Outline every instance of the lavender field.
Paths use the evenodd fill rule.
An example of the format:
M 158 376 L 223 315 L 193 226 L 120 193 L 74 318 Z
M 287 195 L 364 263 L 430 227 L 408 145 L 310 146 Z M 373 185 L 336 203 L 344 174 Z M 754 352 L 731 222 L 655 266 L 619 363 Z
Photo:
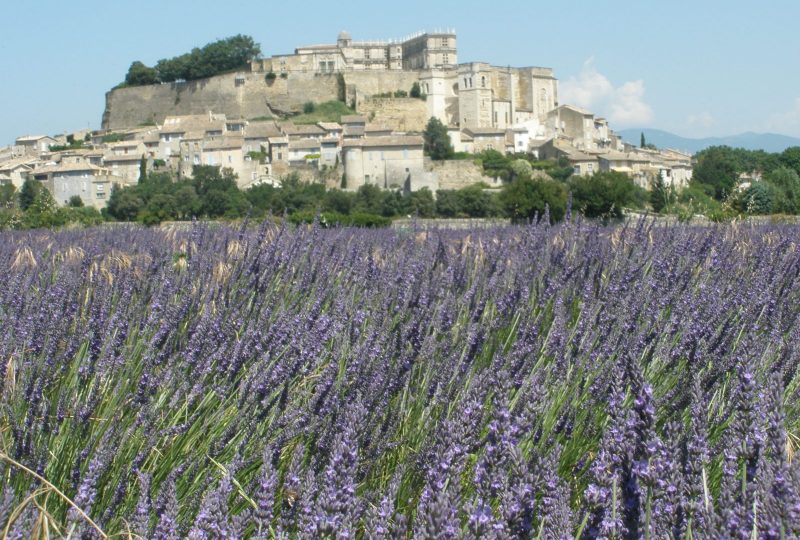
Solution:
M 113 227 L 57 232 L 13 232 L 0 234 L 0 365 L 3 371 L 0 416 L 0 536 L 15 538 L 421 538 L 648 538 L 797 538 L 800 533 L 800 465 L 793 458 L 800 441 L 800 246 L 800 226 L 657 227 L 644 222 L 616 229 L 580 222 L 564 225 L 462 230 L 374 230 L 193 225 L 182 230 Z

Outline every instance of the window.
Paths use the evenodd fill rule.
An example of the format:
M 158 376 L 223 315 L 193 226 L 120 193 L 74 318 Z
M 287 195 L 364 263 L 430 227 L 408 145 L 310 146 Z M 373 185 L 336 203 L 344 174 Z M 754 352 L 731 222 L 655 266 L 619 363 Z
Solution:
M 228 163 L 232 163 L 232 155 L 228 155 Z
M 578 175 L 580 175 L 581 171 L 580 172 L 580 167 L 576 165 L 576 166 L 573 167 L 573 174 Z
M 200 158 L 199 154 L 196 154 L 195 153 L 193 162 L 195 165 L 199 165 L 200 163 Z
M 588 172 L 592 172 L 593 170 L 593 164 L 591 163 L 590 162 L 587 166 L 587 170 Z
M 105 193 L 103 192 L 99 192 L 96 194 L 96 198 L 99 199 L 104 199 L 105 197 Z
M 485 76 L 482 76 L 481 79 L 481 84 L 484 89 L 486 86 L 486 80 Z
M 370 175 L 365 175 L 365 184 L 369 184 L 370 182 Z
M 403 152 L 403 157 L 404 159 L 408 159 L 409 155 L 408 149 L 404 149 Z
M 98 184 L 97 187 L 97 192 L 99 193 L 104 191 L 104 185 L 102 184 Z
M 370 59 L 370 51 L 369 49 L 365 49 L 364 55 L 365 59 Z

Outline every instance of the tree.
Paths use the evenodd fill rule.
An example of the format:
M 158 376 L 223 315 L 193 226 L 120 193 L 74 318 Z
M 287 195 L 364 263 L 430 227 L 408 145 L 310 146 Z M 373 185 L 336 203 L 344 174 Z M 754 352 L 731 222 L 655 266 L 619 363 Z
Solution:
M 424 218 L 431 218 L 435 216 L 436 210 L 436 202 L 431 191 L 426 186 L 416 191 L 411 191 L 405 199 L 403 212 L 408 215 L 417 216 Z
M 646 140 L 645 136 L 643 132 L 641 132 L 640 137 L 640 148 L 646 148 Z
M 787 167 L 779 167 L 764 176 L 764 181 L 775 188 L 774 199 L 772 202 L 772 211 L 776 213 L 797 214 L 800 210 L 800 176 L 794 169 Z
M 412 85 L 409 95 L 413 98 L 421 98 L 421 88 L 419 83 L 415 81 Z
M 736 207 L 741 211 L 750 214 L 762 215 L 771 213 L 776 197 L 777 188 L 765 182 L 755 182 L 740 194 L 736 201 Z
M 451 158 L 454 153 L 453 147 L 445 125 L 437 118 L 431 117 L 427 124 L 424 134 L 424 147 L 425 153 L 435 160 L 443 160 Z
M 552 222 L 560 221 L 564 218 L 568 193 L 566 187 L 561 183 L 549 180 L 533 179 L 522 175 L 505 186 L 500 194 L 500 202 L 507 215 L 515 222 L 524 222 L 533 219 L 537 216 L 541 218 L 545 213 L 545 208 L 549 209 L 550 218 Z
M 436 212 L 438 216 L 445 217 L 459 217 L 462 213 L 461 200 L 456 190 L 438 190 L 436 193 Z
M 724 200 L 738 183 L 738 171 L 737 166 L 731 154 L 731 149 L 727 147 L 712 147 L 699 154 L 697 166 L 693 170 L 693 180 L 710 188 L 711 194 L 718 200 Z
M 669 187 L 665 183 L 661 175 L 658 175 L 653 182 L 649 197 L 651 206 L 655 212 L 660 213 L 664 208 L 670 204 L 672 197 L 672 193 Z
M 800 175 L 800 147 L 796 146 L 787 148 L 780 154 L 779 159 L 780 163 L 784 166 L 792 169 Z
M 621 218 L 623 214 L 623 207 L 630 205 L 636 198 L 636 187 L 631 179 L 623 173 L 609 171 L 607 172 L 599 172 L 591 176 L 573 176 L 570 180 L 570 188 L 573 198 L 573 206 L 587 217 L 594 218 Z
M 484 190 L 481 185 L 475 185 L 462 188 L 456 192 L 459 199 L 461 211 L 468 216 L 480 218 L 489 216 L 492 212 L 492 196 Z
M 143 182 L 146 181 L 147 175 L 147 159 L 145 155 L 143 155 L 140 160 L 139 171 L 139 182 Z
M 115 184 L 112 189 L 106 209 L 107 214 L 120 221 L 134 221 L 139 213 L 144 208 L 144 203 L 141 197 L 135 192 L 134 187 L 126 188 L 121 188 Z
M 511 163 L 510 168 L 511 173 L 513 178 L 523 177 L 531 177 L 533 173 L 532 167 L 529 161 L 525 159 L 516 159 Z
M 6 184 L 0 184 L 0 208 L 14 208 L 17 204 L 17 196 L 18 196 L 16 188 L 12 183 L 8 183 Z
M 27 179 L 23 184 L 19 194 L 19 202 L 20 208 L 24 211 L 28 209 L 34 202 L 38 194 L 45 189 L 41 182 L 33 179 Z
M 382 190 L 376 186 L 369 184 L 361 185 L 355 194 L 354 209 L 361 212 L 375 214 L 380 214 L 383 206 L 383 199 Z
M 134 86 L 155 84 L 159 82 L 159 80 L 156 69 L 145 65 L 140 61 L 134 61 L 130 66 L 125 78 L 125 85 Z
M 83 201 L 79 195 L 74 195 L 69 198 L 67 206 L 71 208 L 79 208 L 84 207 L 84 205 Z

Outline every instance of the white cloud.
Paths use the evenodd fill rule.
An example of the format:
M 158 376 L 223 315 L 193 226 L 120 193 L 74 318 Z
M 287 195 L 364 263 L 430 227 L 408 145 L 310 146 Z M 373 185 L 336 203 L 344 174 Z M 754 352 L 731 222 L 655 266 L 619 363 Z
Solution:
M 697 114 L 692 114 L 687 117 L 686 122 L 689 127 L 694 128 L 708 129 L 715 125 L 716 121 L 714 117 L 708 111 L 704 111 Z
M 771 131 L 793 135 L 795 136 L 800 135 L 800 97 L 797 97 L 787 110 L 783 112 L 771 115 L 764 126 L 767 131 Z
M 560 103 L 576 105 L 589 110 L 599 116 L 606 116 L 614 127 L 639 127 L 651 122 L 654 116 L 652 109 L 644 100 L 645 89 L 644 80 L 636 80 L 626 82 L 616 88 L 607 77 L 598 71 L 593 64 L 593 58 L 589 58 L 584 64 L 581 72 L 578 77 L 572 77 L 561 82 L 559 90 L 560 95 L 559 99 Z

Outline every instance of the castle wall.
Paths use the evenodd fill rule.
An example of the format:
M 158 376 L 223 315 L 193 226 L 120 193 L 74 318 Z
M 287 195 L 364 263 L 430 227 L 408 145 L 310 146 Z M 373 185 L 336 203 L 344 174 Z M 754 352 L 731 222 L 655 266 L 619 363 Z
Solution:
M 430 117 L 427 104 L 425 100 L 414 98 L 371 98 L 363 100 L 358 109 L 359 113 L 367 117 L 371 123 L 389 126 L 395 131 L 406 132 L 414 131 L 423 132 Z
M 368 97 L 380 94 L 390 93 L 400 90 L 410 92 L 412 85 L 419 82 L 422 72 L 414 71 L 352 71 L 343 74 L 347 90 L 346 102 L 351 105 L 354 100 L 360 113 L 359 105 Z
M 449 189 L 460 189 L 481 182 L 491 186 L 498 184 L 493 178 L 485 176 L 481 167 L 471 160 L 456 160 L 432 161 L 426 161 L 426 167 L 436 178 L 438 182 L 438 189 L 448 190 Z
M 117 129 L 151 123 L 162 123 L 167 115 L 205 114 L 209 111 L 223 113 L 229 118 L 239 118 L 250 119 L 262 116 L 269 116 L 274 112 L 299 112 L 306 101 L 323 102 L 337 99 L 339 95 L 339 84 L 337 74 L 292 73 L 286 78 L 278 77 L 268 83 L 263 73 L 240 73 L 221 75 L 202 80 L 114 89 L 106 94 L 106 105 L 102 125 L 103 129 Z

